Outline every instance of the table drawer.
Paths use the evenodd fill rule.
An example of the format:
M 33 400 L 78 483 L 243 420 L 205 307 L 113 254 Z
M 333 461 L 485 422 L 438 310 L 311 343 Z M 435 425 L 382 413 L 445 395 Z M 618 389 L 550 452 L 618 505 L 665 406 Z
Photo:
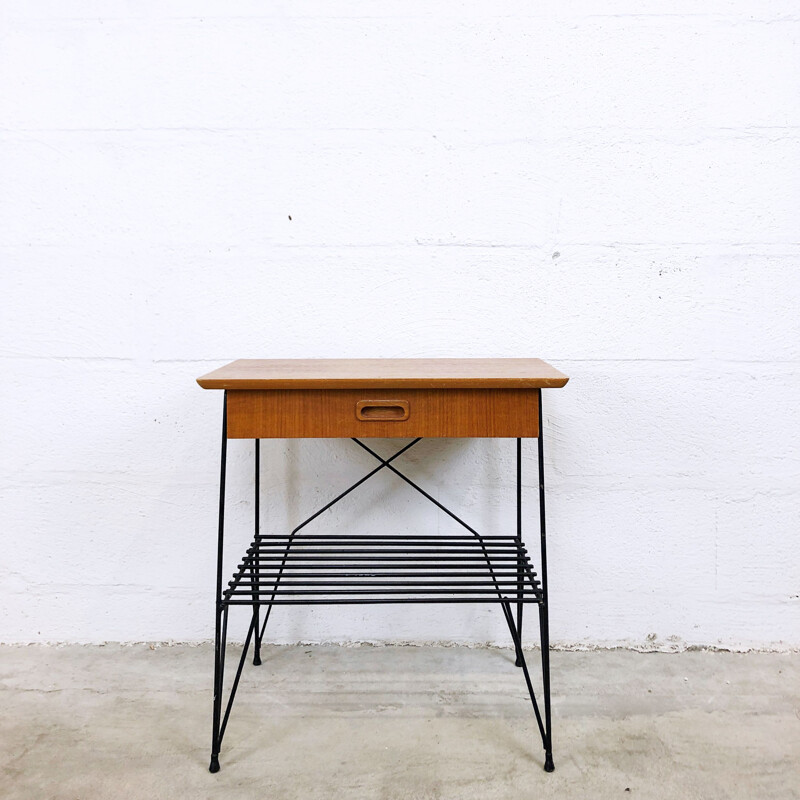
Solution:
M 377 390 L 339 389 L 334 390 L 228 390 L 227 395 L 227 429 L 229 438 L 318 438 L 367 437 L 393 438 L 426 437 L 538 437 L 538 389 L 381 389 Z

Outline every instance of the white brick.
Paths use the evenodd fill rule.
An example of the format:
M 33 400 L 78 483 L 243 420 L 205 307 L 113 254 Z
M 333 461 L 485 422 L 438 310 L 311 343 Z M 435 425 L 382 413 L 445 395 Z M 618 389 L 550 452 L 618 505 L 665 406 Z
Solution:
M 800 467 L 800 319 L 798 12 L 789 2 L 598 2 L 336 2 L 124 2 L 10 0 L 0 7 L 0 272 L 0 411 L 4 421 L 0 541 L 5 602 L 0 641 L 202 640 L 211 636 L 221 396 L 197 388 L 195 377 L 235 357 L 542 356 L 573 377 L 566 389 L 546 392 L 545 421 L 554 641 L 565 644 L 656 646 L 800 647 L 797 540 Z M 512 441 L 425 441 L 402 460 L 409 475 L 482 531 L 515 529 Z M 276 612 L 268 635 L 274 640 L 436 640 L 509 643 L 497 609 L 430 610 L 335 608 Z M 349 441 L 263 442 L 263 523 L 275 532 L 291 528 L 374 464 Z M 449 530 L 455 524 L 391 475 L 380 475 L 315 522 L 320 531 Z M 230 443 L 226 572 L 236 563 L 252 529 L 252 443 Z M 525 532 L 536 550 L 536 452 L 524 444 Z M 242 617 L 235 618 L 230 635 L 243 636 Z

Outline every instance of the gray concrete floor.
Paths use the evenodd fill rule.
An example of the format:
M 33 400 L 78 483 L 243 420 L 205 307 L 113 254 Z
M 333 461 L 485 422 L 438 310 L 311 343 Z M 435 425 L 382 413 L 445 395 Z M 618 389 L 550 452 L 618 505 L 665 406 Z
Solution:
M 265 646 L 262 667 L 246 666 L 216 775 L 208 774 L 212 647 L 107 646 L 0 647 L 0 751 L 3 773 L 0 796 L 7 799 L 216 798 L 480 799 L 503 798 L 787 798 L 800 798 L 800 655 L 711 653 L 645 654 L 623 651 L 553 653 L 555 774 L 542 771 L 542 751 L 522 677 L 509 650 L 430 647 Z M 538 664 L 538 651 L 528 654 L 531 665 Z

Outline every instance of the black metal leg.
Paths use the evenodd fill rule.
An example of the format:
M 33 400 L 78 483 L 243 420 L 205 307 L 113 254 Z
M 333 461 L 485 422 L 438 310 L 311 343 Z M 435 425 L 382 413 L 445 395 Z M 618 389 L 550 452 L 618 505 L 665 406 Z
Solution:
M 222 668 L 222 657 L 221 646 L 222 608 L 217 608 L 216 623 L 213 704 L 212 739 L 212 749 L 209 770 L 213 774 L 219 771 L 220 767 L 218 756 L 220 748 L 219 736 L 222 696 L 221 680 Z
M 541 605 L 539 611 L 540 619 L 541 647 L 545 724 L 544 744 L 545 752 L 545 771 L 550 772 L 554 771 L 554 766 L 552 754 L 552 737 L 551 714 L 550 687 L 549 642 L 549 635 L 548 614 L 546 606 Z
M 544 739 L 545 759 L 545 771 L 552 772 L 554 768 L 552 753 L 551 695 L 550 678 L 549 625 L 546 541 L 545 502 L 543 427 L 542 392 L 538 388 L 539 424 L 538 449 L 539 493 L 541 579 L 542 597 L 539 609 L 545 723 Z
M 220 748 L 220 732 L 221 712 L 227 614 L 227 608 L 223 608 L 222 599 L 222 581 L 223 559 L 225 493 L 227 438 L 227 392 L 225 392 L 223 403 L 219 510 L 216 589 L 214 687 L 211 759 L 209 769 L 212 773 L 218 772 L 220 768 L 218 757 Z
M 218 644 L 215 648 L 215 681 L 212 752 L 209 771 L 215 773 L 220 770 L 219 757 L 223 732 L 221 720 L 222 716 L 221 712 L 224 680 L 224 673 L 227 637 L 228 606 L 224 606 L 218 616 L 219 631 L 217 640 Z
M 522 546 L 522 483 L 521 460 L 521 438 L 517 438 L 516 443 L 516 496 L 517 518 L 517 541 L 520 547 Z M 517 651 L 515 664 L 518 668 L 522 666 L 521 649 L 523 626 L 523 590 L 524 578 L 522 574 L 524 567 L 524 563 L 520 560 L 517 565 L 520 572 L 518 580 L 517 625 L 516 624 L 520 645 Z
M 251 571 L 253 583 L 253 623 L 255 635 L 254 640 L 254 650 L 253 665 L 261 665 L 261 640 L 259 620 L 259 561 L 257 557 L 253 557 Z M 260 440 L 255 439 L 255 525 L 254 540 L 257 551 L 258 546 L 260 529 Z
M 513 642 L 520 658 L 520 663 L 529 693 L 536 719 L 543 741 L 546 735 L 544 726 L 527 666 L 520 644 L 518 633 L 514 624 L 512 612 L 508 601 L 503 601 L 501 606 L 510 630 Z

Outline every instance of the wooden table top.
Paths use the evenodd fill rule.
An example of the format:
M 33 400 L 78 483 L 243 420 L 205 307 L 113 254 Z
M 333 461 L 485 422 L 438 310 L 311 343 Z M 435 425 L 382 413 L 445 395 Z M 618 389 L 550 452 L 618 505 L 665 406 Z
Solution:
M 541 359 L 515 358 L 502 358 L 472 359 L 251 359 L 236 360 L 197 379 L 198 384 L 205 389 L 253 390 L 278 389 L 416 388 L 444 389 L 449 388 L 556 388 L 565 386 L 569 378 Z

